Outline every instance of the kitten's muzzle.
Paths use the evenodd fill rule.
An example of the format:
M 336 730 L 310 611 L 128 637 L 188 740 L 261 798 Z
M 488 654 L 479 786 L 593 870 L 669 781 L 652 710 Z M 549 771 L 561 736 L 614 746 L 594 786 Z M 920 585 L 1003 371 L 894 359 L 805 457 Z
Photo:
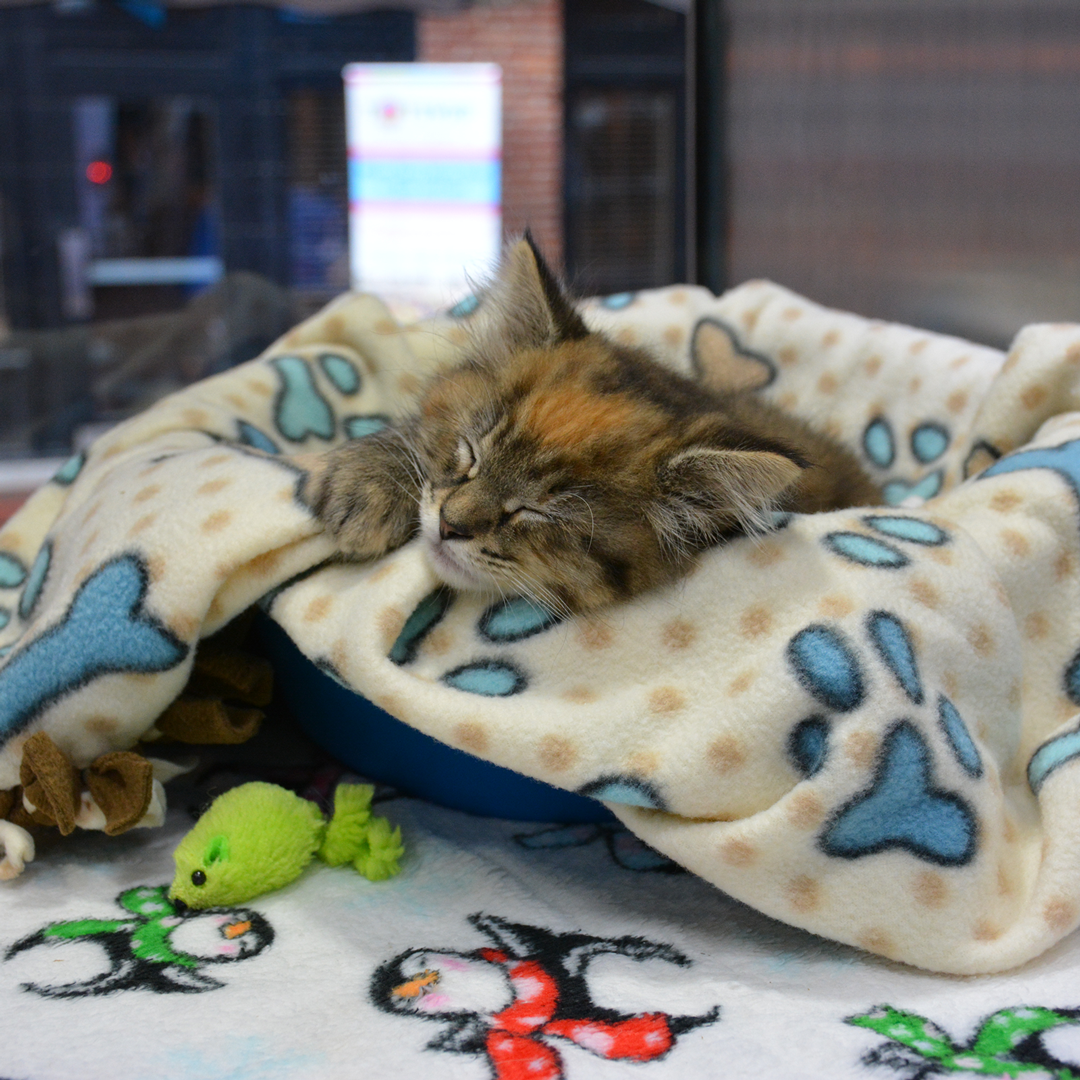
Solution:
M 445 541 L 452 540 L 465 540 L 472 539 L 474 534 L 468 531 L 468 527 L 462 524 L 448 521 L 444 513 L 440 513 L 439 524 L 439 533 L 441 540 Z

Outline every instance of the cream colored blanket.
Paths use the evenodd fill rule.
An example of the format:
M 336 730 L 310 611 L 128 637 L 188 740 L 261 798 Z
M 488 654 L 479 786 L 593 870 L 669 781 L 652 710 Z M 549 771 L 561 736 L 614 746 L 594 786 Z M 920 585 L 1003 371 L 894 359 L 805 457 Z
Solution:
M 1080 454 L 1080 326 L 1028 327 L 1009 353 L 823 309 L 771 283 L 750 282 L 718 298 L 699 288 L 679 287 L 585 303 L 584 318 L 622 340 L 650 345 L 673 368 L 716 382 L 750 387 L 847 441 L 884 483 L 890 507 L 777 520 L 773 534 L 711 550 L 686 582 L 590 618 L 560 623 L 524 600 L 488 606 L 464 594 L 439 616 L 405 622 L 438 584 L 415 543 L 371 565 L 323 565 L 333 552 L 302 500 L 296 456 L 366 435 L 408 408 L 426 372 L 456 353 L 475 310 L 402 329 L 373 297 L 347 295 L 285 337 L 260 358 L 176 394 L 107 434 L 39 491 L 0 533 L 0 792 L 17 786 L 25 740 L 42 730 L 78 768 L 154 735 L 154 722 L 186 683 L 195 644 L 261 598 L 303 651 L 395 716 L 446 743 L 553 784 L 602 799 L 647 843 L 737 898 L 781 920 L 913 965 L 963 974 L 1008 968 L 1042 952 L 1080 923 Z M 31 852 L 19 827 L 0 821 L 9 876 Z M 91 827 L 102 820 L 87 795 L 78 821 Z M 142 823 L 160 821 L 160 796 Z

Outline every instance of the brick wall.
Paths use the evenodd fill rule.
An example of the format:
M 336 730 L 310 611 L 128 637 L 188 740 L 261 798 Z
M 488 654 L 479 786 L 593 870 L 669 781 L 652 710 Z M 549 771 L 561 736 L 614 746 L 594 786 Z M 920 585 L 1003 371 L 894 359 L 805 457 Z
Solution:
M 562 143 L 563 12 L 561 0 L 523 0 L 519 2 L 475 6 L 449 15 L 429 14 L 418 17 L 418 59 L 433 62 L 493 62 L 501 65 L 503 74 L 503 225 L 506 236 L 519 233 L 529 226 L 551 264 L 561 267 L 563 250 Z

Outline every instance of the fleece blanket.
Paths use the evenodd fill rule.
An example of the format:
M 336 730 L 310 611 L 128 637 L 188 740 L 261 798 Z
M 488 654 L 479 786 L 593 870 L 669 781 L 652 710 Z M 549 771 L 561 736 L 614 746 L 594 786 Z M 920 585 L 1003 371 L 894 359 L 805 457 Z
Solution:
M 68 825 L 120 830 L 107 803 L 114 752 L 157 736 L 156 720 L 187 682 L 195 644 L 259 600 L 311 659 L 395 716 L 454 747 L 606 803 L 651 848 L 760 912 L 843 943 L 940 972 L 979 973 L 1016 966 L 1054 945 L 1080 922 L 1079 782 L 1080 636 L 1080 412 L 1080 326 L 1037 326 L 1022 331 L 1008 356 L 958 340 L 825 310 L 771 283 L 752 282 L 717 298 L 699 288 L 676 288 L 585 303 L 587 321 L 712 384 L 746 386 L 799 413 L 853 446 L 884 485 L 889 507 L 778 519 L 771 535 L 731 542 L 706 554 L 689 580 L 587 618 L 561 622 L 526 600 L 429 602 L 437 582 L 415 543 L 371 565 L 340 565 L 300 496 L 302 470 L 290 457 L 367 434 L 408 407 L 427 371 L 455 354 L 484 305 L 472 300 L 427 323 L 400 328 L 375 298 L 348 295 L 285 337 L 259 359 L 182 391 L 109 433 L 36 495 L 0 534 L 0 792 L 25 785 L 11 813 L 40 807 L 42 737 L 87 779 Z M 1 821 L 10 877 L 31 854 L 20 824 Z M 159 824 L 163 809 L 159 775 L 151 796 L 123 824 Z
M 402 828 L 407 848 L 399 878 L 370 883 L 348 868 L 313 867 L 289 887 L 229 911 L 176 912 L 163 894 L 172 875 L 171 851 L 193 820 L 188 810 L 227 783 L 260 775 L 324 798 L 336 776 L 323 764 L 299 767 L 295 751 L 273 761 L 260 747 L 266 729 L 235 756 L 169 785 L 172 807 L 163 828 L 112 838 L 80 831 L 56 846 L 0 895 L 0 1075 L 21 1080 L 370 1080 L 413 1075 L 470 1080 L 675 1080 L 722 1077 L 777 1080 L 911 1080 L 931 1076 L 1075 1079 L 1080 1075 L 1080 950 L 1075 936 L 1014 973 L 969 979 L 944 977 L 869 955 L 771 920 L 675 865 L 618 825 L 558 826 L 474 818 L 379 790 L 376 809 Z

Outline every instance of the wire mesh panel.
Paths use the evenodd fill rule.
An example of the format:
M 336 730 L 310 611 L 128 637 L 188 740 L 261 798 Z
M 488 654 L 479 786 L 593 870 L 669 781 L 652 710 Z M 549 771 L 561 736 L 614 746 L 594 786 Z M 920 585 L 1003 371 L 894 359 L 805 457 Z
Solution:
M 823 302 L 1001 344 L 1025 321 L 1080 318 L 1080 34 L 1080 5 L 1064 0 L 729 0 L 730 279 L 767 276 Z

